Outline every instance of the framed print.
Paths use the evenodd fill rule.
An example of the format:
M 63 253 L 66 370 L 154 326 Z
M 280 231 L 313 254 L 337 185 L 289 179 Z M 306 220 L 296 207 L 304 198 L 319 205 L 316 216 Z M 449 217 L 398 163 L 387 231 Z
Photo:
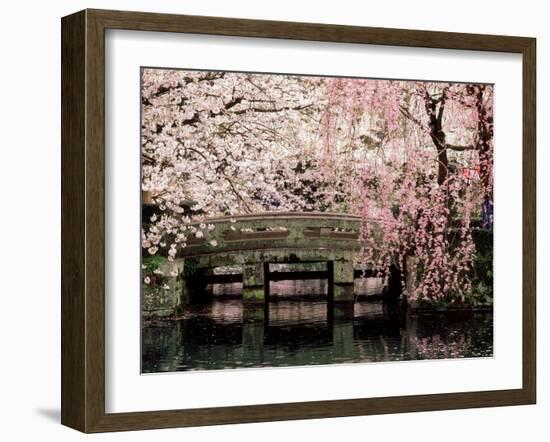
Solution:
M 62 18 L 62 423 L 84 432 L 113 431 L 530 404 L 536 401 L 535 303 L 535 53 L 535 40 L 530 38 L 95 10 L 87 10 Z

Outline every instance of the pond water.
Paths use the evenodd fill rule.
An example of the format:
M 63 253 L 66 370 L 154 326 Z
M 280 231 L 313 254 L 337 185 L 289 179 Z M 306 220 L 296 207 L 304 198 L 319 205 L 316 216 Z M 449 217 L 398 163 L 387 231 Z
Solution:
M 493 354 L 493 318 L 491 312 L 478 312 L 410 314 L 403 318 L 397 318 L 386 315 L 383 303 L 361 299 L 343 315 L 330 314 L 325 300 L 281 299 L 269 303 L 268 314 L 264 315 L 263 307 L 244 310 L 240 299 L 214 299 L 211 303 L 188 306 L 182 319 L 144 322 L 142 329 L 142 373 L 263 367 L 300 366 L 326 364 L 456 358 L 489 357 Z

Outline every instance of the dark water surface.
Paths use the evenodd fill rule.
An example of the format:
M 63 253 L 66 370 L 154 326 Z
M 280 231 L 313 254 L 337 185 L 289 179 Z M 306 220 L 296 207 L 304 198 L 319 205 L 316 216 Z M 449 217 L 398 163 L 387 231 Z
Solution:
M 270 303 L 267 320 L 262 320 L 262 310 L 254 312 L 244 311 L 240 300 L 218 300 L 207 304 L 188 306 L 183 319 L 149 322 L 144 322 L 142 330 L 142 373 L 260 367 L 296 366 L 326 364 L 454 358 L 489 357 L 493 355 L 493 318 L 491 312 L 446 313 L 442 314 L 410 314 L 405 318 L 392 318 L 385 315 L 382 302 L 358 301 L 346 317 L 331 317 L 327 313 L 327 303 L 323 301 L 305 301 L 282 300 Z

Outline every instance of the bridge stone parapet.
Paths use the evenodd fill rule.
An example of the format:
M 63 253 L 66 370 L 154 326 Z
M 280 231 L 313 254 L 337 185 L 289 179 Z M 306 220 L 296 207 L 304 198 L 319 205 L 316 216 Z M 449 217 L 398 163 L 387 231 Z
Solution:
M 342 214 L 311 212 L 298 213 L 294 212 L 269 212 L 269 213 L 205 219 L 201 223 L 213 226 L 213 230 L 209 232 L 207 239 L 190 237 L 187 242 L 187 247 L 180 250 L 179 256 L 184 257 L 190 256 L 194 257 L 212 254 L 217 255 L 241 253 L 245 256 L 247 251 L 255 252 L 268 251 L 275 249 L 293 249 L 300 250 L 301 256 L 305 258 L 309 250 L 314 257 L 316 251 L 329 249 L 334 250 L 358 250 L 358 239 L 361 227 L 361 217 Z

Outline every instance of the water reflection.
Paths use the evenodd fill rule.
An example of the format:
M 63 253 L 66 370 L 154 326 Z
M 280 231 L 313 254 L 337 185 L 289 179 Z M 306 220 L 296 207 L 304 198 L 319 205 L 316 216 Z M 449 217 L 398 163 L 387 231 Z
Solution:
M 388 317 L 381 302 L 357 301 L 350 316 L 332 316 L 326 302 L 309 300 L 303 301 L 282 300 L 269 303 L 269 315 L 264 315 L 262 307 L 254 309 L 243 308 L 239 299 L 227 299 L 188 307 L 183 318 L 177 320 L 145 323 L 142 332 L 142 369 L 143 373 L 232 368 L 292 366 L 343 363 L 474 357 L 492 356 L 493 350 L 492 313 L 486 312 L 410 315 L 402 319 Z
M 289 299 L 294 300 L 298 297 L 325 297 L 328 290 L 327 284 L 327 280 L 322 279 L 318 280 L 310 280 L 304 281 L 300 280 L 290 281 L 270 281 L 270 295 L 275 298 L 280 299 Z M 360 297 L 379 295 L 384 287 L 384 278 L 356 278 L 354 282 L 354 293 Z M 240 297 L 242 290 L 242 283 L 228 283 L 224 284 L 214 284 L 209 287 L 213 296 L 218 298 L 233 297 Z

